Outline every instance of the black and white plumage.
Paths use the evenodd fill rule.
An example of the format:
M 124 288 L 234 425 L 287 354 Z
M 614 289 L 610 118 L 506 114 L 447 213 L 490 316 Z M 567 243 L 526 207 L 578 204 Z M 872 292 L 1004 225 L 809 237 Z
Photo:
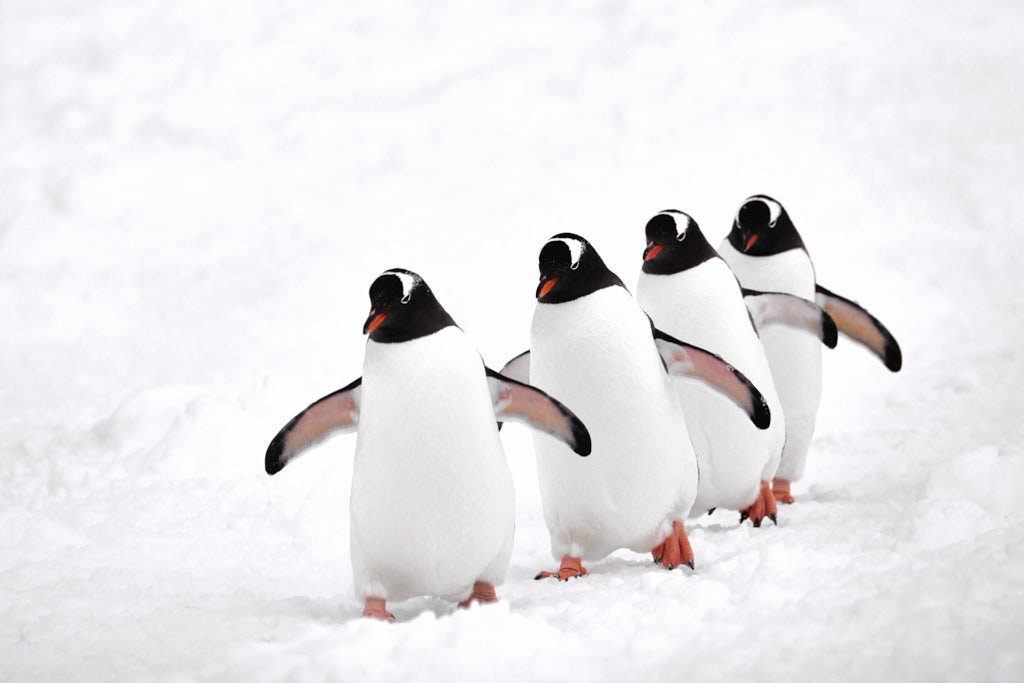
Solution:
M 743 406 L 749 419 L 766 425 L 771 420 L 762 397 L 742 376 L 717 357 L 658 332 L 619 279 L 605 264 L 591 244 L 578 235 L 563 233 L 550 238 L 539 255 L 540 281 L 531 333 L 531 350 L 511 360 L 502 371 L 513 373 L 571 404 L 592 431 L 593 453 L 584 463 L 564 457 L 562 444 L 535 438 L 542 500 L 554 558 L 600 559 L 619 547 L 645 552 L 660 544 L 689 513 L 697 491 L 697 464 L 669 373 L 698 375 L 732 393 L 731 400 Z
M 742 290 L 730 269 L 710 245 L 692 216 L 673 210 L 657 213 L 646 225 L 644 261 L 637 287 L 637 299 L 659 329 L 675 336 L 689 340 L 727 359 L 759 388 L 771 409 L 772 423 L 766 430 L 757 429 L 724 398 L 704 384 L 683 378 L 674 381 L 701 469 L 701 479 L 693 515 L 715 508 L 745 510 L 754 505 L 776 473 L 785 437 L 783 413 L 760 337 L 752 322 L 764 326 L 776 322 L 805 328 L 810 334 L 835 335 L 835 329 L 829 317 L 815 303 L 787 295 L 758 293 Z M 769 501 L 752 518 L 759 525 L 763 515 L 773 516 L 774 501 Z
M 760 291 L 786 293 L 817 302 L 831 317 L 840 333 L 869 348 L 894 372 L 902 366 L 902 356 L 896 340 L 880 322 L 854 302 L 834 294 L 817 284 L 815 269 L 805 245 L 786 209 L 776 200 L 766 195 L 754 195 L 745 200 L 736 214 L 731 229 L 718 251 L 732 269 L 743 287 Z M 821 358 L 820 343 L 786 326 L 772 326 L 759 330 L 786 419 L 786 444 L 776 477 L 793 482 L 803 475 L 821 393 Z
M 538 390 L 486 368 L 476 350 L 416 273 L 396 268 L 380 275 L 370 288 L 371 310 L 363 329 L 368 334 L 362 378 L 316 402 L 292 419 L 273 439 L 266 453 L 266 471 L 273 475 L 308 448 L 335 433 L 358 430 L 350 506 L 351 551 L 356 592 L 362 598 L 398 600 L 420 595 L 464 598 L 478 581 L 494 585 L 504 580 L 512 545 L 514 504 L 513 484 L 497 429 L 497 421 L 520 420 L 566 443 L 566 451 L 586 455 L 590 450 L 590 436 L 578 418 L 562 404 Z

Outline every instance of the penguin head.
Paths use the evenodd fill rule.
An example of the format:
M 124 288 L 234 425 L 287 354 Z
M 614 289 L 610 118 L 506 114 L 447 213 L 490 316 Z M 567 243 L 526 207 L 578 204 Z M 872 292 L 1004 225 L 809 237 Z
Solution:
M 560 303 L 573 300 L 609 286 L 623 286 L 621 280 L 608 269 L 598 253 L 587 240 L 573 233 L 561 233 L 550 238 L 540 251 L 539 259 L 540 282 L 536 291 L 537 300 L 542 303 Z
M 405 341 L 427 335 L 449 326 L 455 325 L 454 321 L 437 300 L 424 280 L 414 272 L 399 268 L 395 268 L 384 272 L 374 280 L 369 289 L 371 308 L 369 315 L 364 324 L 363 333 L 375 342 L 388 343 Z
M 786 211 L 778 201 L 766 195 L 754 195 L 745 200 L 738 211 L 727 239 L 733 247 L 742 253 L 754 256 L 771 255 L 797 248 L 806 249 L 801 239 Z
M 686 270 L 717 256 L 717 252 L 710 246 L 695 220 L 686 213 L 676 210 L 666 210 L 655 215 L 646 225 L 646 235 L 647 245 L 644 251 L 643 272 L 650 274 L 670 274 Z

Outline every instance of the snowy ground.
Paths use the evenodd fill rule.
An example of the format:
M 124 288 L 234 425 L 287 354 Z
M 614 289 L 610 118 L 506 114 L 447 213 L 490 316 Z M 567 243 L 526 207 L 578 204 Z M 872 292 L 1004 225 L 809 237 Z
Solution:
M 1020 190 L 1024 174 L 1024 6 L 1016 2 L 564 3 L 323 3 L 7 0 L 0 8 L 0 668 L 2 680 L 736 680 L 1019 680 L 1024 659 L 1024 421 L 1020 420 Z M 762 191 L 786 203 L 828 287 L 862 301 L 890 326 L 903 345 L 906 369 L 896 376 L 849 342 L 825 354 L 826 387 L 810 465 L 777 529 L 739 526 L 734 513 L 718 512 L 692 529 L 698 570 L 665 572 L 640 555 L 617 553 L 568 586 L 531 581 L 536 570 L 553 567 L 540 510 L 530 437 L 515 425 L 502 433 L 518 485 L 518 536 L 499 605 L 456 612 L 451 604 L 427 598 L 394 605 L 396 625 L 362 621 L 350 585 L 347 506 L 353 437 L 339 437 L 270 480 L 261 469 L 266 442 L 295 410 L 360 374 L 367 285 L 384 268 L 403 265 L 423 274 L 493 367 L 526 347 L 538 248 L 549 235 L 569 229 L 589 237 L 628 284 L 636 281 L 647 217 L 669 206 L 692 212 L 710 236 L 723 236 L 741 199 Z

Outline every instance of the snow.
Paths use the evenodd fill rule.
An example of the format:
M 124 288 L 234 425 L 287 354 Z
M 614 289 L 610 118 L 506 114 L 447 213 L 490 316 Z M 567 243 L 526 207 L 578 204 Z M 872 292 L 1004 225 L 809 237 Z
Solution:
M 1024 423 L 1019 418 L 1019 201 L 1024 168 L 1024 53 L 1018 45 L 1024 6 L 1010 2 L 684 3 L 320 3 L 7 0 L 0 9 L 0 504 L 0 678 L 7 680 L 511 680 L 954 679 L 1017 680 L 1024 656 L 1024 515 L 1016 500 L 1024 480 Z M 764 191 L 783 202 L 803 236 L 825 287 L 864 303 L 901 340 L 906 367 L 896 376 L 848 341 L 825 353 L 824 395 L 808 467 L 777 527 L 754 529 L 722 510 L 691 527 L 697 571 L 659 571 L 644 555 L 622 552 L 590 566 L 591 576 L 565 584 L 532 581 L 537 570 L 551 567 L 529 432 L 513 424 L 501 433 L 517 485 L 517 539 L 500 604 L 465 611 L 427 597 L 393 605 L 397 624 L 359 620 L 349 569 L 347 507 L 354 438 L 339 436 L 269 479 L 261 470 L 265 444 L 295 411 L 355 378 L 361 366 L 367 287 L 379 272 L 398 265 L 420 272 L 494 368 L 527 347 L 538 252 L 549 236 L 567 230 L 586 235 L 626 283 L 636 281 L 648 217 L 671 206 L 693 215 L 714 244 L 745 197 Z

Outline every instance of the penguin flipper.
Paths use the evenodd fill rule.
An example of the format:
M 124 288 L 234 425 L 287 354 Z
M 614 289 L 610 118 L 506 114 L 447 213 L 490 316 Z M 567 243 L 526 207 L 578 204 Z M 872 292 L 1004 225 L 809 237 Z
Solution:
M 771 420 L 770 411 L 766 401 L 761 393 L 745 375 L 717 355 L 699 347 L 681 341 L 655 328 L 654 331 L 655 343 L 667 370 L 670 375 L 692 377 L 701 380 L 729 398 L 743 410 L 756 427 L 763 430 L 768 428 Z
M 528 350 L 516 356 L 507 362 L 500 370 L 498 374 L 528 385 L 530 376 L 530 351 Z
M 791 294 L 743 289 L 744 301 L 757 329 L 770 324 L 782 324 L 814 333 L 829 348 L 835 348 L 837 341 L 837 325 L 830 315 L 819 304 Z
M 564 405 L 541 390 L 496 372 L 489 368 L 485 368 L 496 418 L 500 421 L 516 421 L 525 423 L 534 428 L 557 438 L 565 443 L 580 456 L 588 456 L 591 451 L 591 438 L 587 429 L 575 414 Z
M 839 331 L 854 341 L 866 347 L 880 359 L 891 372 L 900 371 L 902 364 L 902 354 L 896 339 L 882 323 L 857 303 L 834 293 L 820 285 L 816 285 L 816 301 L 833 317 Z
M 361 388 L 361 377 L 348 385 L 316 401 L 290 420 L 271 441 L 266 452 L 265 463 L 266 472 L 270 475 L 276 474 L 290 461 L 309 448 L 337 433 L 355 430 L 358 422 Z

